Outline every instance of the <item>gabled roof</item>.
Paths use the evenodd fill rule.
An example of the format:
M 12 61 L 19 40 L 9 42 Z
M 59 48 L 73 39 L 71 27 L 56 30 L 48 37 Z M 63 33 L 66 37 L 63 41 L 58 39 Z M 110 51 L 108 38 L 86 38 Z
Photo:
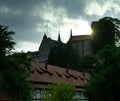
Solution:
M 77 36 L 72 36 L 71 38 L 71 42 L 78 42 L 86 40 L 90 40 L 92 38 L 91 35 L 75 35 Z
M 51 84 L 59 82 L 65 82 L 69 84 L 75 85 L 76 86 L 76 90 L 81 91 L 83 91 L 86 84 L 89 80 L 90 78 L 90 74 L 86 73 L 79 72 L 74 70 L 68 69 L 70 70 L 66 70 L 65 68 L 60 67 L 47 64 L 47 66 L 46 68 L 44 63 L 33 63 L 32 66 L 32 72 L 29 78 L 27 79 L 32 82 L 33 82 L 33 86 L 36 88 L 47 88 L 49 83 L 50 84 Z

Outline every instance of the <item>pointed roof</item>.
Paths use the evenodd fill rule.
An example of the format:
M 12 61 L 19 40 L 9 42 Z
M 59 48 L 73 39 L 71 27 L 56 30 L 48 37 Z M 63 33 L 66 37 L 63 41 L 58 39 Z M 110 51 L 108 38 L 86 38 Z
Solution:
M 43 39 L 47 38 L 47 35 L 44 33 Z

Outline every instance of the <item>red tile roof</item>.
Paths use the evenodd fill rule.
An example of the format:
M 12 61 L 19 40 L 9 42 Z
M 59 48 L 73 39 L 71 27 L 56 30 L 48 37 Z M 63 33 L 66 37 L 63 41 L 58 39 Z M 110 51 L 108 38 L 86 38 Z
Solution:
M 32 72 L 29 78 L 27 79 L 32 82 L 33 82 L 33 86 L 36 88 L 46 88 L 48 87 L 48 83 L 49 84 L 60 82 L 65 82 L 69 84 L 75 85 L 76 86 L 76 90 L 81 91 L 83 91 L 86 84 L 89 80 L 90 78 L 90 74 L 86 73 L 79 72 L 74 70 L 69 69 L 67 73 L 66 70 L 67 69 L 60 67 L 47 64 L 47 69 L 45 68 L 45 64 L 43 63 L 33 63 L 32 66 Z
M 72 36 L 71 41 L 74 42 L 78 42 L 91 39 L 92 38 L 91 35 L 78 35 L 76 36 Z

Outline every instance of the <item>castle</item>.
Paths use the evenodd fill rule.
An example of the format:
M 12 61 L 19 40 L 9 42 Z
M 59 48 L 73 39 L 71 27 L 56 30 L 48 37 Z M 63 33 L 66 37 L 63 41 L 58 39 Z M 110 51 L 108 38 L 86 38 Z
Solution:
M 48 56 L 50 52 L 50 49 L 57 46 L 58 44 L 60 45 L 64 45 L 66 44 L 62 42 L 60 37 L 60 33 L 58 36 L 58 40 L 57 41 L 52 39 L 45 34 L 44 35 L 42 41 L 39 47 L 39 50 L 34 52 L 31 52 L 31 53 L 33 57 L 36 62 L 40 62 L 40 63 L 44 62 L 48 60 Z M 72 29 L 70 33 L 70 38 L 69 40 L 71 41 L 74 48 L 79 55 L 80 56 L 84 56 L 92 53 L 91 39 L 91 35 L 82 35 L 72 36 Z

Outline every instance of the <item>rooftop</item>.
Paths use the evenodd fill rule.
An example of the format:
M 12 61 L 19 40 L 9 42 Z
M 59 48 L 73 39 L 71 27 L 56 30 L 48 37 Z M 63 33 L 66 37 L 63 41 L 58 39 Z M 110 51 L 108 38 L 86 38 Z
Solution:
M 89 80 L 90 79 L 90 75 L 89 73 L 85 73 L 69 69 L 67 69 L 60 67 L 47 64 L 43 63 L 33 63 L 32 66 L 32 71 L 30 77 L 27 79 L 32 82 L 33 82 L 33 86 L 36 88 L 47 88 L 49 83 L 50 84 L 51 84 L 59 82 L 65 82 L 69 84 L 75 85 L 76 86 L 76 90 L 79 91 L 84 91 L 84 88 L 86 84 Z
M 71 39 L 72 42 L 77 42 L 81 41 L 88 40 L 92 38 L 91 35 L 75 35 L 77 36 L 72 36 Z

